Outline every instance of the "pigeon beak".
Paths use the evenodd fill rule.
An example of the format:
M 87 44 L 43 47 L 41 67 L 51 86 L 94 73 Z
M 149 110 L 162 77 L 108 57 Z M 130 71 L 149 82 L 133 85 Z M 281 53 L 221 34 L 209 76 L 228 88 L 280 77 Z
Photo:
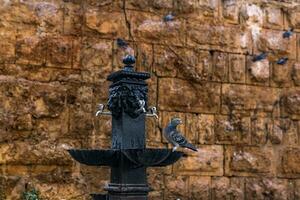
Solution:
M 179 124 L 183 124 L 182 119 L 181 121 L 180 119 Z

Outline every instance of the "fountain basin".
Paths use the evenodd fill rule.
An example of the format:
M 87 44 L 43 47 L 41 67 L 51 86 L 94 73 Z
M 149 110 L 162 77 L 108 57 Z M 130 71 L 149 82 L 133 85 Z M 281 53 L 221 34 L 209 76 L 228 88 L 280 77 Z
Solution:
M 83 164 L 91 166 L 112 166 L 116 167 L 119 166 L 120 159 L 124 159 L 135 167 L 158 167 L 170 165 L 174 163 L 186 154 L 182 152 L 178 151 L 174 151 L 174 152 L 170 149 L 154 149 L 148 148 L 150 149 L 128 149 L 124 150 L 116 149 L 101 150 L 77 149 L 72 149 L 68 150 L 71 156 L 77 161 Z

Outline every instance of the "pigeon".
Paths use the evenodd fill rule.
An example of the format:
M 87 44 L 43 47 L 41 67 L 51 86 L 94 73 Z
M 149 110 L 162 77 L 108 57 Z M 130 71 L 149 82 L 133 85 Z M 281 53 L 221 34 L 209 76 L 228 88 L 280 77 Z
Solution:
M 121 38 L 117 38 L 117 43 L 118 47 L 123 48 L 127 48 L 128 47 L 128 43 L 122 39 Z
M 284 58 L 280 58 L 277 62 L 278 65 L 284 65 L 288 60 L 288 58 L 286 57 L 282 57 Z
M 292 36 L 293 32 L 293 28 L 290 28 L 290 29 L 284 32 L 283 34 L 283 38 L 290 38 Z
M 260 54 L 253 57 L 252 61 L 254 62 L 262 60 L 266 58 L 267 57 L 267 53 L 264 52 Z
M 178 147 L 184 147 L 190 149 L 194 151 L 197 151 L 197 148 L 187 141 L 177 129 L 176 129 L 179 124 L 182 124 L 182 120 L 179 118 L 172 118 L 171 121 L 164 130 L 163 135 L 164 133 L 164 136 L 167 140 L 169 142 L 174 146 L 172 151 L 174 152 Z
M 164 22 L 168 22 L 173 21 L 175 17 L 174 18 L 174 14 L 173 16 L 171 13 L 169 14 L 165 16 L 164 16 L 163 20 Z
M 123 56 L 124 54 L 127 55 L 134 55 L 134 51 L 129 45 L 127 42 L 120 38 L 117 38 L 116 42 L 118 47 L 118 49 L 119 47 L 122 52 L 123 50 Z

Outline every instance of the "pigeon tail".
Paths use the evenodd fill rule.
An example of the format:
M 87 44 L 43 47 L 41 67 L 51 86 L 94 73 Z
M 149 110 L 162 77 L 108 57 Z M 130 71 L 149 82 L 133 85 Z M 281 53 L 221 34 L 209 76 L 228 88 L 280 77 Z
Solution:
M 197 148 L 190 143 L 188 143 L 182 146 L 185 147 L 194 151 L 198 151 Z

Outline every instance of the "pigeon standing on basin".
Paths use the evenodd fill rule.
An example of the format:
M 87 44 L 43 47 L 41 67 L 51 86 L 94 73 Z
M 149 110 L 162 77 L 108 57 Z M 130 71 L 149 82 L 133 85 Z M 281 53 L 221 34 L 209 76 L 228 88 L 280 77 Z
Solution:
M 173 118 L 171 121 L 164 130 L 163 134 L 167 141 L 171 143 L 174 147 L 173 146 L 173 151 L 175 151 L 178 147 L 182 147 L 190 149 L 194 151 L 197 151 L 197 148 L 187 141 L 177 129 L 178 124 L 182 124 L 182 120 L 179 118 Z

